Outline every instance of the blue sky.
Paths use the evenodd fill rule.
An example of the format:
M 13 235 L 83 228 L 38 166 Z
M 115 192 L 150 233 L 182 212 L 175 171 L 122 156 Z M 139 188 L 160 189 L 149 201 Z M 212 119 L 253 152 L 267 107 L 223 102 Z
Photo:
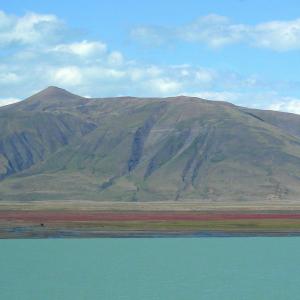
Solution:
M 188 0 L 184 1 L 138 1 L 134 0 L 118 1 L 104 1 L 86 0 L 66 1 L 46 0 L 6 1 L 0 0 L 0 106 L 20 100 L 49 85 L 56 85 L 85 96 L 117 96 L 122 95 L 145 96 L 170 96 L 182 94 L 197 96 L 214 100 L 223 100 L 246 106 L 300 113 L 300 5 L 296 0 L 280 1 L 235 0 L 211 1 Z

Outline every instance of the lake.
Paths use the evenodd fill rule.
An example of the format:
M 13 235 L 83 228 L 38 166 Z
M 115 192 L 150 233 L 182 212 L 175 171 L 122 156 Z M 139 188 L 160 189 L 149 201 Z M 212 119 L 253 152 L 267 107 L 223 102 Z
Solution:
M 300 299 L 300 237 L 273 237 L 238 238 L 185 238 L 91 239 L 52 239 L 30 240 L 0 240 L 0 300 L 85 300 L 90 299 L 113 300 L 228 300 L 277 300 Z

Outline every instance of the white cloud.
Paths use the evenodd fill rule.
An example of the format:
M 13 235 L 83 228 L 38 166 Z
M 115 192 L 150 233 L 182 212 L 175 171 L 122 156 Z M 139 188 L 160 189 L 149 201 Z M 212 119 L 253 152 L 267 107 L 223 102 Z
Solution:
M 225 45 L 233 43 L 238 41 L 242 38 L 245 31 L 245 25 L 237 25 L 231 24 L 230 20 L 226 17 L 212 14 L 212 15 L 205 16 L 198 19 L 194 22 L 176 30 L 176 33 L 178 37 L 186 41 L 193 42 L 203 42 L 214 48 L 221 47 Z
M 271 110 L 288 112 L 298 114 L 300 114 L 300 98 L 284 97 L 282 97 L 280 101 L 275 102 L 269 106 L 267 108 Z
M 102 66 L 86 66 L 81 70 L 87 80 L 93 83 L 98 80 L 114 80 L 122 78 L 127 74 L 124 70 L 116 69 L 110 67 Z
M 142 80 L 149 78 L 158 78 L 162 75 L 163 75 L 165 70 L 157 66 L 153 65 L 151 66 L 136 66 L 132 67 L 130 66 L 127 72 L 130 79 L 134 82 L 139 82 Z
M 250 32 L 250 37 L 252 34 L 252 38 L 254 45 L 261 47 L 279 51 L 298 50 L 300 49 L 300 18 L 295 20 L 289 21 L 276 21 L 259 24 L 253 28 L 252 32 Z
M 175 34 L 173 32 L 169 32 L 169 29 L 162 27 L 154 27 L 138 26 L 140 27 L 133 28 L 130 33 L 131 37 L 137 40 L 138 40 L 144 44 L 150 46 L 158 46 L 164 43 L 168 37 L 170 37 Z
M 195 72 L 196 81 L 197 80 L 198 80 L 202 82 L 207 83 L 211 82 L 214 78 L 214 76 L 213 72 L 212 72 L 205 70 L 199 70 Z
M 182 70 L 180 70 L 180 75 L 183 77 L 189 76 L 190 74 L 188 70 L 184 69 Z
M 64 67 L 56 69 L 53 74 L 53 80 L 56 84 L 61 85 L 65 85 L 69 86 L 76 85 L 80 84 L 82 80 L 82 75 L 79 68 L 75 66 L 66 66 L 68 67 Z
M 259 23 L 254 25 L 242 24 L 235 24 L 228 17 L 212 14 L 200 18 L 189 24 L 174 28 L 143 26 L 132 29 L 131 34 L 132 38 L 141 42 L 153 45 L 158 45 L 175 40 L 205 44 L 213 48 L 219 48 L 228 45 L 241 43 L 256 47 L 266 48 L 277 51 L 300 50 L 300 19 L 285 21 L 275 21 Z
M 151 79 L 145 82 L 145 87 L 150 89 L 151 93 L 155 92 L 160 95 L 171 95 L 176 94 L 180 91 L 181 85 L 181 83 L 177 81 L 173 80 L 169 78 L 157 78 L 155 79 Z
M 20 80 L 20 76 L 13 72 L 8 72 L 10 71 L 6 72 L 0 73 L 0 83 L 9 84 L 17 82 Z
M 105 44 L 101 42 L 89 42 L 85 40 L 82 41 L 73 43 L 56 45 L 52 50 L 53 51 L 61 52 L 64 53 L 73 54 L 84 57 L 94 56 L 102 54 L 106 52 L 107 48 L 106 44 Z
M 15 103 L 20 101 L 22 99 L 14 98 L 0 98 L 0 107 L 3 106 Z
M 118 51 L 114 51 L 109 54 L 108 59 L 109 64 L 114 65 L 121 65 L 123 63 L 124 59 L 122 53 L 121 53 Z
M 21 17 L 6 14 L 2 11 L 0 11 L 0 46 L 6 46 L 13 43 L 22 44 L 33 44 L 38 45 L 38 42 L 48 40 L 49 43 L 53 38 L 57 39 L 60 32 L 64 29 L 63 22 L 56 17 L 55 15 L 45 14 L 28 13 Z

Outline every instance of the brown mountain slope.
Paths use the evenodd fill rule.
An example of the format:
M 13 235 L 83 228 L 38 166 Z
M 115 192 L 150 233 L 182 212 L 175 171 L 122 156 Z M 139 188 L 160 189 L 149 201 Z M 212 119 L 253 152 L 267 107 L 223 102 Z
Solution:
M 267 201 L 271 199 L 290 200 L 298 200 L 300 189 L 300 116 L 291 114 L 242 108 L 225 102 L 218 102 L 183 96 L 166 98 L 138 98 L 128 97 L 89 99 L 77 96 L 58 88 L 51 87 L 17 104 L 11 105 L 0 109 L 0 124 L 2 129 L 0 135 L 0 199 L 34 200 L 79 199 L 126 201 L 175 200 L 179 201 L 194 200 L 230 201 L 235 200 L 256 200 Z

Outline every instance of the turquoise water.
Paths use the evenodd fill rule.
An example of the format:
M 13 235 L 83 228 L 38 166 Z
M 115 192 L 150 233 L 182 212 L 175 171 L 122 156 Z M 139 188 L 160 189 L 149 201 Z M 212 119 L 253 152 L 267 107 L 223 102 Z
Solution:
M 118 239 L 90 239 L 16 240 L 0 240 L 0 300 L 85 300 L 91 299 L 112 300 L 210 300 L 277 300 L 300 299 L 300 238 L 290 237 L 286 238 L 226 238 Z

